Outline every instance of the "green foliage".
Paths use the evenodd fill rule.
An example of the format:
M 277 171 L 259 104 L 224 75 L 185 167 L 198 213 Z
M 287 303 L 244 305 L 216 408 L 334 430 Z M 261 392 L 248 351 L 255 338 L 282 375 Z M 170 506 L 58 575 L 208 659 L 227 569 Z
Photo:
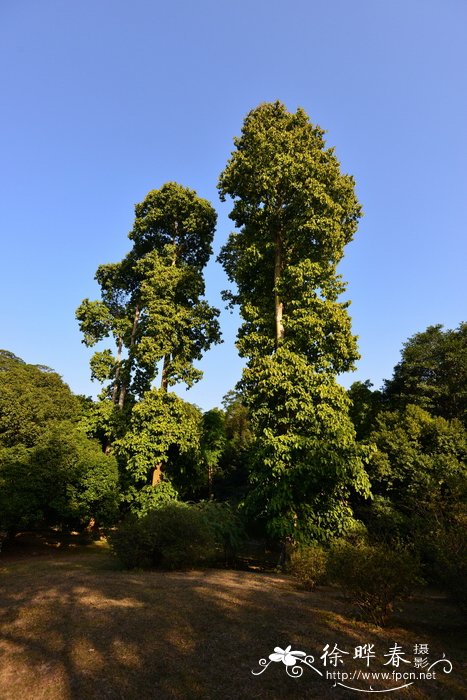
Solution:
M 178 382 L 183 382 L 190 386 L 203 375 L 193 364 L 214 343 L 220 342 L 218 312 L 203 299 L 204 291 L 203 269 L 212 251 L 211 246 L 217 215 L 209 202 L 198 197 L 194 191 L 174 183 L 167 183 L 161 189 L 150 192 L 142 203 L 135 207 L 136 219 L 129 236 L 133 243 L 132 251 L 119 263 L 100 265 L 95 276 L 101 288 L 101 301 L 84 300 L 76 312 L 85 345 L 91 346 L 111 336 L 117 350 L 106 349 L 96 352 L 91 360 L 92 378 L 107 384 L 102 396 L 123 408 L 130 397 L 141 398 L 149 390 L 157 374 L 161 372 L 161 385 L 164 390 Z
M 407 551 L 383 546 L 372 546 L 360 543 L 355 545 L 342 541 L 335 544 L 330 551 L 328 570 L 329 579 L 340 586 L 344 593 L 357 608 L 364 619 L 382 626 L 386 625 L 395 609 L 396 603 L 414 592 L 414 587 L 421 583 L 418 572 L 418 565 Z
M 178 455 L 183 455 L 199 448 L 202 416 L 201 411 L 194 406 L 182 400 L 175 393 L 154 389 L 147 392 L 142 400 L 133 409 L 129 426 L 125 435 L 115 443 L 114 447 L 117 455 L 124 463 L 129 476 L 134 483 L 142 486 L 150 482 L 153 470 L 159 465 L 167 462 L 171 449 L 176 449 Z
M 291 554 L 288 568 L 290 572 L 300 583 L 305 590 L 313 590 L 317 584 L 322 582 L 325 578 L 326 574 L 327 560 L 327 553 L 325 549 L 318 545 L 306 545 L 295 548 Z
M 425 576 L 433 583 L 447 589 L 462 608 L 467 609 L 467 591 L 466 587 L 467 573 L 467 510 L 465 509 L 448 527 L 438 528 L 436 532 L 426 531 L 425 536 L 421 536 L 419 546 L 425 558 Z
M 160 508 L 168 504 L 179 500 L 178 494 L 170 482 L 162 479 L 159 483 L 153 486 L 148 485 L 138 488 L 131 486 L 125 495 L 125 500 L 128 501 L 130 513 L 138 517 L 143 517 L 153 510 Z
M 215 551 L 215 541 L 212 528 L 208 524 L 201 510 L 187 504 L 174 502 L 152 511 L 142 517 L 131 516 L 110 535 L 110 543 L 115 553 L 126 568 L 140 568 L 161 567 L 170 569 L 187 568 L 210 559 Z
M 29 365 L 7 351 L 0 351 L 0 377 L 2 388 L 0 395 L 0 526 L 11 531 L 38 525 L 72 524 L 79 527 L 93 519 L 100 524 L 109 523 L 115 518 L 119 501 L 117 464 L 115 458 L 104 455 L 98 444 L 88 439 L 79 426 L 80 415 L 87 412 L 87 402 L 74 396 L 56 373 L 46 367 Z
M 201 418 L 199 410 L 168 392 L 168 388 L 182 381 L 190 388 L 203 374 L 194 364 L 212 344 L 220 342 L 218 311 L 203 299 L 205 289 L 203 270 L 212 252 L 211 247 L 217 216 L 209 202 L 198 197 L 195 192 L 176 183 L 167 183 L 159 190 L 151 191 L 142 203 L 136 205 L 134 226 L 129 235 L 134 247 L 120 263 L 101 265 L 95 275 L 101 289 L 101 301 L 84 300 L 76 312 L 85 345 L 92 346 L 108 337 L 113 339 L 116 351 L 106 348 L 95 353 L 91 360 L 92 377 L 105 384 L 100 406 L 89 411 L 86 428 L 90 434 L 99 438 L 105 450 L 114 449 L 121 467 L 125 497 L 138 510 L 147 511 L 155 494 L 147 489 L 137 498 L 134 491 L 157 481 L 161 470 L 173 477 L 175 488 L 184 495 L 196 492 L 203 480 L 204 467 L 212 471 L 214 452 L 209 448 L 203 458 L 199 459 Z M 153 382 L 160 374 L 160 390 L 154 389 Z
M 83 405 L 83 413 L 80 420 L 80 425 L 83 431 L 90 437 L 98 440 L 101 445 L 104 452 L 109 452 L 115 440 L 124 435 L 128 425 L 129 417 L 131 410 L 128 406 L 121 411 L 111 400 L 101 400 L 96 402 L 90 399 L 86 399 Z
M 225 426 L 225 417 L 223 412 L 219 409 L 215 408 L 203 414 L 202 423 L 201 450 L 201 457 L 206 469 L 206 476 L 209 497 L 213 497 L 213 483 L 222 457 L 225 451 L 227 440 Z
M 394 525 L 398 518 L 400 523 L 412 531 L 412 538 L 420 530 L 436 523 L 449 524 L 461 503 L 465 503 L 467 494 L 467 434 L 460 422 L 432 416 L 417 406 L 408 405 L 402 412 L 381 412 L 370 438 L 377 447 L 368 467 L 374 494 L 390 500 L 390 507 L 396 511 L 393 518 Z
M 401 360 L 394 369 L 393 378 L 385 383 L 384 395 L 392 408 L 402 408 L 410 404 L 418 405 L 434 415 L 450 419 L 458 418 L 467 428 L 467 323 L 463 322 L 457 329 L 442 331 L 442 325 L 429 326 L 424 332 L 415 334 L 404 344 Z
M 326 149 L 322 130 L 312 125 L 302 108 L 290 114 L 281 103 L 262 104 L 250 112 L 245 119 L 241 137 L 234 139 L 236 149 L 220 177 L 219 186 L 222 199 L 229 195 L 235 200 L 231 216 L 240 231 L 232 234 L 219 256 L 229 277 L 238 286 L 238 294 L 228 294 L 232 301 L 239 304 L 244 323 L 239 337 L 238 346 L 241 354 L 250 357 L 256 349 L 265 355 L 274 350 L 276 334 L 274 308 L 274 292 L 279 293 L 286 312 L 284 320 L 285 334 L 294 337 L 294 345 L 309 356 L 310 361 L 340 372 L 349 369 L 358 356 L 345 309 L 347 305 L 338 303 L 337 299 L 344 286 L 335 272 L 336 263 L 342 258 L 344 245 L 351 240 L 356 229 L 361 210 L 354 193 L 354 182 L 350 176 L 342 175 L 332 149 Z M 275 276 L 275 268 L 279 261 L 280 274 Z
M 365 504 L 358 509 L 359 515 L 366 524 L 367 529 L 373 539 L 379 542 L 384 542 L 388 544 L 400 541 L 407 541 L 413 538 L 413 530 L 409 513 L 405 514 L 399 510 L 390 498 L 375 494 L 370 503 Z
M 254 518 L 263 520 L 271 536 L 326 539 L 352 521 L 348 501 L 351 488 L 367 496 L 369 484 L 363 466 L 369 450 L 356 444 L 354 429 L 348 415 L 349 403 L 344 390 L 336 383 L 335 374 L 350 370 L 358 356 L 346 303 L 338 300 L 345 287 L 336 271 L 346 243 L 352 240 L 361 211 L 354 192 L 354 179 L 341 173 L 333 149 L 326 149 L 321 128 L 312 125 L 303 109 L 290 114 L 280 102 L 261 105 L 247 114 L 240 137 L 235 139 L 236 149 L 219 179 L 220 196 L 234 199 L 231 216 L 239 230 L 231 234 L 219 257 L 237 292 L 227 292 L 224 298 L 239 306 L 243 322 L 236 342 L 241 356 L 248 358 L 241 385 L 254 437 L 248 449 L 251 482 L 245 508 Z
M 355 428 L 356 434 L 358 440 L 367 439 L 373 427 L 375 420 L 378 414 L 383 408 L 383 403 L 382 392 L 371 389 L 372 384 L 368 379 L 364 382 L 354 382 L 346 393 L 351 401 L 349 413 Z
M 466 430 L 467 324 L 463 323 L 455 330 L 442 331 L 442 326 L 432 326 L 410 338 L 404 346 L 401 361 L 396 365 L 392 380 L 386 381 L 383 392 L 372 391 L 370 382 L 355 383 L 348 392 L 352 402 L 351 413 L 358 435 L 375 446 L 368 467 L 374 497 L 370 504 L 357 503 L 357 513 L 365 523 L 373 540 L 396 546 L 401 543 L 410 548 L 420 560 L 424 576 L 428 581 L 447 590 L 465 606 L 465 527 L 467 508 L 467 435 Z
M 248 447 L 252 439 L 252 433 L 248 414 L 248 410 L 243 401 L 241 394 L 231 390 L 223 399 L 223 403 L 225 411 L 224 418 L 226 437 L 235 451 L 240 451 Z
M 348 414 L 348 400 L 344 389 L 339 386 L 332 375 L 316 373 L 302 356 L 288 351 L 284 343 L 273 356 L 264 358 L 255 362 L 255 371 L 250 367 L 245 368 L 243 380 L 257 437 L 250 452 L 252 490 L 247 494 L 245 505 L 248 513 L 265 521 L 270 534 L 279 538 L 289 537 L 303 541 L 312 540 L 324 542 L 330 538 L 344 534 L 353 521 L 348 501 L 352 489 L 368 495 L 368 481 L 362 463 L 371 450 L 367 447 L 357 445 L 352 424 Z
M 220 460 L 216 477 L 214 481 L 214 491 L 216 498 L 232 500 L 238 502 L 244 499 L 249 487 L 248 482 L 249 451 L 253 438 L 248 412 L 241 396 L 236 391 L 231 391 L 224 398 L 223 403 L 225 411 L 224 416 L 225 446 Z
M 234 561 L 236 554 L 246 535 L 242 522 L 237 511 L 227 502 L 218 502 L 211 500 L 207 501 L 203 501 L 196 505 L 212 532 L 217 546 L 220 547 L 223 553 L 225 563 L 229 564 Z
M 189 388 L 202 377 L 202 372 L 193 366 L 193 362 L 201 359 L 203 354 L 214 343 L 218 343 L 220 339 L 217 317 L 219 312 L 201 298 L 204 293 L 204 282 L 202 272 L 196 268 L 190 266 L 180 257 L 183 244 L 166 245 L 162 252 L 156 250 L 147 253 L 135 266 L 137 274 L 140 279 L 140 305 L 144 312 L 141 322 L 144 332 L 138 339 L 133 349 L 134 356 L 140 367 L 156 366 L 164 357 L 164 365 L 162 375 L 162 384 L 167 387 L 183 381 Z
M 118 476 L 117 464 L 114 458 L 103 454 L 98 444 L 91 441 L 69 424 L 64 423 L 50 429 L 33 448 L 18 447 L 1 449 L 0 454 L 0 519 L 4 529 L 13 530 L 39 525 L 62 525 L 83 526 L 93 519 L 99 524 L 110 524 L 115 519 L 119 503 Z
M 80 403 L 60 377 L 48 367 L 27 364 L 8 351 L 0 350 L 0 446 L 9 447 L 20 445 L 31 447 L 37 443 L 50 427 L 64 421 L 78 421 L 80 413 Z
M 191 268 L 201 271 L 207 263 L 212 252 L 211 244 L 216 224 L 217 216 L 215 211 L 208 201 L 198 197 L 195 191 L 170 181 L 160 189 L 151 191 L 142 202 L 135 207 L 135 224 L 128 237 L 134 241 L 135 254 L 140 259 L 153 250 L 163 250 L 166 245 L 176 245 L 178 259 Z

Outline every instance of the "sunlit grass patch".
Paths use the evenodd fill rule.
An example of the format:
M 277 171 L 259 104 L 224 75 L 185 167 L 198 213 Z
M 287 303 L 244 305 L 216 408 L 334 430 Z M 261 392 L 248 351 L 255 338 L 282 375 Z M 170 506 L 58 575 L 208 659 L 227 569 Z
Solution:
M 428 642 L 436 654 L 446 653 L 454 663 L 454 672 L 437 682 L 398 692 L 400 698 L 462 698 L 467 692 L 461 664 L 465 658 L 461 647 L 462 631 L 456 611 L 443 596 L 418 595 L 392 626 L 383 630 L 368 623 L 354 621 L 345 600 L 336 589 L 321 587 L 310 593 L 298 590 L 288 576 L 216 569 L 182 572 L 129 572 L 113 568 L 115 561 L 104 546 L 65 553 L 58 550 L 48 557 L 24 559 L 3 564 L 0 573 L 0 695 L 3 700 L 80 700 L 114 698 L 142 700 L 148 698 L 218 698 L 236 700 L 244 698 L 289 699 L 312 698 L 346 698 L 348 692 L 308 673 L 298 680 L 287 677 L 282 664 L 274 664 L 258 678 L 250 672 L 278 646 L 304 650 L 318 657 L 327 642 L 348 650 L 362 643 L 373 643 L 381 655 L 396 640 L 408 650 L 416 641 Z

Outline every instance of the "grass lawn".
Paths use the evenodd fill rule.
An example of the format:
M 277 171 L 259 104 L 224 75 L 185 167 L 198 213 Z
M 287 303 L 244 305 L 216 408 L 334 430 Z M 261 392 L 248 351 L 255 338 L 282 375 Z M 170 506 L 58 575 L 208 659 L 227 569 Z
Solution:
M 413 596 L 391 626 L 383 630 L 352 619 L 349 606 L 336 589 L 324 587 L 310 593 L 298 590 L 288 576 L 231 570 L 213 570 L 182 572 L 130 572 L 119 570 L 104 542 L 86 547 L 13 555 L 7 551 L 0 555 L 0 700 L 48 700 L 204 698 L 235 700 L 255 698 L 286 699 L 315 698 L 323 700 L 334 698 L 467 698 L 465 639 L 459 610 L 440 594 L 421 592 Z M 289 678 L 284 663 L 271 663 L 261 675 L 254 676 L 260 658 L 267 658 L 277 646 L 303 650 L 315 657 L 314 666 L 323 673 L 336 670 L 319 659 L 326 644 L 348 652 L 339 670 L 367 671 L 364 659 L 353 659 L 355 647 L 373 643 L 376 657 L 370 661 L 370 671 L 414 671 L 414 644 L 428 644 L 430 664 L 444 654 L 453 662 L 453 672 L 446 676 L 438 667 L 435 680 L 416 680 L 410 687 L 392 692 L 366 693 L 349 690 L 305 667 L 301 678 Z M 403 685 L 405 681 L 361 680 L 345 681 L 350 686 L 375 690 Z M 398 643 L 412 664 L 384 665 L 389 648 Z

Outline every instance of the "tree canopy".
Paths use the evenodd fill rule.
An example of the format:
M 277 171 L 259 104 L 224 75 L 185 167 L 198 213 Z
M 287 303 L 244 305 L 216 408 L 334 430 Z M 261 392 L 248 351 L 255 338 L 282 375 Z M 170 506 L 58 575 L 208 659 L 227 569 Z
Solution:
M 73 394 L 57 373 L 47 367 L 27 364 L 8 351 L 0 351 L 0 527 L 12 531 L 36 525 L 83 525 L 93 519 L 100 523 L 111 522 L 116 516 L 119 501 L 118 470 L 115 458 L 105 455 L 98 443 L 87 438 L 81 420 L 84 403 Z
M 51 425 L 64 421 L 78 421 L 80 414 L 80 403 L 57 373 L 47 367 L 28 364 L 7 350 L 0 350 L 0 446 L 9 447 L 20 445 L 31 447 L 37 443 L 41 436 Z
M 405 343 L 401 355 L 401 359 L 394 369 L 393 377 L 385 382 L 384 395 L 391 407 L 402 407 L 415 403 L 433 414 L 447 419 L 458 418 L 467 426 L 467 323 L 463 322 L 455 329 L 443 331 L 441 324 L 430 326 L 424 331 L 413 336 Z
M 121 262 L 101 265 L 95 275 L 101 289 L 101 301 L 83 300 L 76 313 L 85 345 L 92 346 L 110 336 L 115 344 L 115 352 L 110 349 L 96 352 L 91 360 L 92 377 L 102 382 L 110 381 L 103 395 L 123 409 L 127 396 L 141 398 L 151 387 L 156 375 L 161 374 L 161 386 L 164 390 L 180 381 L 190 386 L 203 375 L 193 364 L 211 345 L 221 340 L 217 317 L 219 312 L 203 300 L 204 288 L 203 269 L 212 251 L 211 246 L 216 220 L 215 211 L 207 201 L 198 197 L 195 192 L 176 183 L 168 183 L 160 189 L 150 192 L 142 203 L 135 206 L 135 223 L 129 235 L 134 247 Z

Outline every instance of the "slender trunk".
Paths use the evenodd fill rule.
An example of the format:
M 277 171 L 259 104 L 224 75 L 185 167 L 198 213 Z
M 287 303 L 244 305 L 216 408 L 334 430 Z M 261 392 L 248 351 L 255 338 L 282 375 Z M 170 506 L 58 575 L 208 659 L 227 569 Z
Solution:
M 282 239 L 280 230 L 277 230 L 275 237 L 275 255 L 274 278 L 274 284 L 275 292 L 274 296 L 275 310 L 275 346 L 277 350 L 284 336 L 283 317 L 283 303 L 280 297 L 278 289 L 282 276 L 283 266 Z
M 162 373 L 161 380 L 161 388 L 164 392 L 168 392 L 168 378 L 170 362 L 171 355 L 167 353 L 164 357 Z
M 281 544 L 281 548 L 277 565 L 277 568 L 281 569 L 285 568 L 290 559 L 290 555 L 292 546 L 291 542 L 291 538 L 287 537 L 282 540 Z
M 120 336 L 117 341 L 117 362 L 115 374 L 114 384 L 112 394 L 112 401 L 115 405 L 117 403 L 118 389 L 120 375 L 121 365 L 121 357 L 123 342 Z
M 214 498 L 213 489 L 213 469 L 211 465 L 208 465 L 208 490 L 209 500 L 211 500 Z
M 129 346 L 130 357 L 131 359 L 131 350 L 135 342 L 137 328 L 140 316 L 140 310 L 138 306 L 136 306 L 134 318 L 132 331 L 130 341 L 130 348 Z M 127 386 L 129 379 L 131 368 L 130 368 L 125 379 L 127 381 L 122 381 L 120 392 L 119 401 L 119 407 L 121 411 L 123 408 L 125 399 L 127 391 Z
M 120 390 L 118 405 L 120 410 L 122 410 L 123 409 L 126 395 L 126 383 L 122 383 Z
M 168 392 L 168 381 L 171 355 L 172 354 L 168 353 L 164 356 L 162 373 L 161 380 L 161 388 L 164 392 Z M 171 266 L 175 268 L 177 261 L 177 250 L 175 246 L 174 251 L 172 258 Z M 176 239 L 178 227 L 178 222 L 175 222 L 175 231 L 173 237 L 173 245 L 176 246 Z
M 168 383 L 171 354 L 167 353 L 164 357 L 161 380 L 161 390 L 167 393 L 168 389 Z M 152 486 L 154 487 L 160 483 L 162 474 L 163 466 L 162 462 L 155 465 L 152 476 Z M 176 242 L 178 230 L 178 223 L 176 220 L 175 224 L 173 238 L 173 243 L 176 247 Z M 175 247 L 171 263 L 172 268 L 176 266 L 177 258 L 177 250 Z

